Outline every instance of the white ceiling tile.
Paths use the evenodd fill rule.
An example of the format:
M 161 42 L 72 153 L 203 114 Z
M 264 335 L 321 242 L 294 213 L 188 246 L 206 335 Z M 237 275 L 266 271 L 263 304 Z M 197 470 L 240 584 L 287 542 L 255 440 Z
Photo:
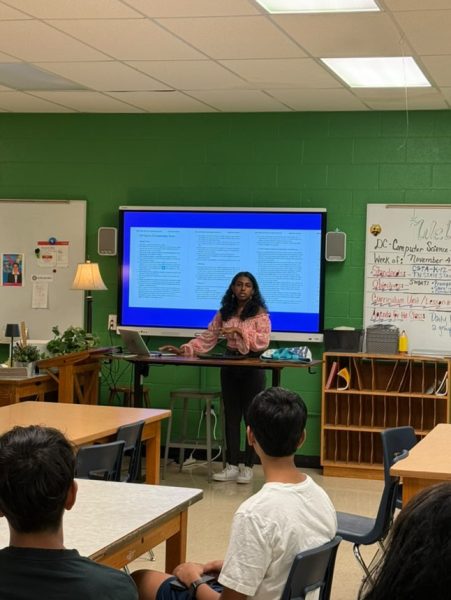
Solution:
M 451 104 L 451 87 L 444 87 L 440 89 L 443 95 L 447 101 L 450 106 Z
M 73 110 L 81 112 L 100 112 L 105 113 L 140 112 L 133 107 L 108 96 L 99 93 L 88 91 L 51 91 L 49 92 L 33 92 L 34 96 L 63 105 Z
M 157 113 L 190 112 L 214 112 L 214 109 L 180 92 L 111 92 L 109 95 L 122 101 L 131 104 L 148 112 Z
M 364 104 L 350 92 L 344 89 L 322 89 L 318 94 L 318 90 L 304 89 L 288 89 L 284 90 L 280 89 L 268 89 L 267 92 L 296 111 L 319 111 L 330 110 L 343 111 L 367 110 Z
M 148 16 L 161 18 L 165 17 L 228 16 L 254 15 L 261 13 L 252 1 L 244 0 L 154 0 L 150 3 L 149 0 L 127 0 L 127 3 Z
M 248 84 L 225 68 L 212 61 L 205 60 L 203 61 L 134 61 L 127 63 L 176 89 L 183 90 L 245 88 L 249 87 Z
M 191 95 L 223 112 L 245 112 L 288 111 L 289 109 L 281 103 L 260 91 L 256 90 L 238 90 L 232 91 L 228 90 L 226 91 L 202 91 L 190 93 Z
M 440 86 L 451 86 L 451 54 L 438 56 L 422 56 L 421 60 L 431 80 Z
M 366 13 L 287 15 L 273 16 L 274 20 L 304 48 L 312 56 L 325 58 L 359 56 L 363 57 L 376 56 L 402 56 L 402 49 L 400 45 L 400 34 L 391 20 L 385 13 Z
M 164 59 L 168 60 L 204 58 L 201 54 L 154 23 L 146 19 L 138 20 L 58 20 L 52 21 L 53 25 L 88 44 L 93 46 L 115 58 L 122 60 L 154 60 Z
M 229 68 L 245 79 L 250 83 L 261 88 L 277 87 L 286 88 L 290 87 L 301 88 L 321 88 L 342 87 L 342 84 L 312 59 L 262 59 L 258 60 L 231 60 L 221 61 L 221 64 Z
M 0 20 L 19 19 L 27 19 L 31 17 L 20 11 L 2 2 L 0 2 Z
M 4 2 L 33 16 L 42 19 L 51 19 L 60 18 L 64 19 L 83 18 L 101 18 L 105 19 L 122 18 L 141 18 L 140 14 L 119 0 L 15 0 L 4 0 Z
M 446 9 L 450 7 L 450 3 L 449 0 L 384 0 L 385 6 L 392 11 L 410 11 L 423 10 L 426 4 L 428 9 L 432 10 L 441 9 Z
M 434 55 L 447 54 L 451 53 L 451 37 L 450 33 L 451 25 L 451 10 L 446 10 L 405 12 L 394 13 L 394 17 L 403 29 L 408 40 L 417 53 L 423 55 Z
M 432 109 L 444 109 L 448 107 L 441 94 L 434 89 L 414 88 L 407 90 L 407 106 L 406 103 L 406 95 L 404 89 L 370 89 L 356 88 L 354 91 L 364 102 L 372 108 L 378 110 L 401 110 Z
M 27 112 L 39 113 L 43 112 L 48 113 L 72 112 L 70 109 L 31 95 L 23 92 L 14 91 L 12 92 L 0 92 L 0 108 L 1 108 L 10 112 L 18 112 L 16 113 Z
M 60 63 L 48 62 L 36 64 L 41 68 L 81 84 L 86 87 L 101 91 L 151 90 L 164 89 L 169 89 L 168 87 L 152 78 L 124 64 L 114 61 L 105 61 L 101 62 L 78 62 Z
M 26 21 L 0 21 L 0 51 L 10 54 L 22 60 L 32 62 L 52 60 L 56 57 L 60 60 L 101 60 L 106 57 L 99 52 L 43 23 L 34 20 Z
M 271 22 L 269 18 L 265 16 L 252 17 L 201 18 L 185 19 L 170 19 L 158 21 L 168 29 L 211 57 L 218 59 L 302 57 L 306 54 Z
M 21 62 L 19 59 L 15 58 L 12 57 L 6 54 L 0 52 L 0 63 L 12 63 Z

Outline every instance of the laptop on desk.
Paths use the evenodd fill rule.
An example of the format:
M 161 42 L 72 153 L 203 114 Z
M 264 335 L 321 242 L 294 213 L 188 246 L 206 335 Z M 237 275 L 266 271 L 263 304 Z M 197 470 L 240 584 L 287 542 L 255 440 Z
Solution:
M 120 335 L 124 346 L 127 352 L 132 355 L 145 356 L 159 356 L 162 354 L 157 351 L 150 351 L 147 346 L 139 332 L 134 330 L 118 329 Z

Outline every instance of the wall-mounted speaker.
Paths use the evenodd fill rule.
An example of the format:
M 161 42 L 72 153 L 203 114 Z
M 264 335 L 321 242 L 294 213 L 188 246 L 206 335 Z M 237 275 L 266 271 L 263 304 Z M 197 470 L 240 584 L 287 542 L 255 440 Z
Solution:
M 98 230 L 98 254 L 104 256 L 115 256 L 117 253 L 117 228 L 111 227 L 100 227 Z
M 326 232 L 325 249 L 325 259 L 330 262 L 343 262 L 346 258 L 346 233 L 338 231 Z

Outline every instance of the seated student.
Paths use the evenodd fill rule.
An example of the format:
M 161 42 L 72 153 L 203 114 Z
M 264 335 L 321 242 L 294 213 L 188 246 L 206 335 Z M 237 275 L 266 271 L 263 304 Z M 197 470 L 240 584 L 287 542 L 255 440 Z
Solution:
M 426 488 L 413 497 L 401 511 L 394 524 L 388 540 L 386 552 L 372 574 L 375 585 L 368 581 L 364 582 L 359 594 L 360 600 L 444 600 L 451 597 L 451 537 L 450 533 L 451 515 L 451 483 L 447 482 Z
M 174 574 L 188 589 L 177 591 L 173 587 L 174 576 L 151 571 L 138 571 L 133 573 L 142 600 L 184 600 L 190 598 L 201 600 L 241 600 L 247 598 L 258 600 L 277 600 L 281 595 L 295 555 L 301 551 L 320 546 L 334 537 L 336 532 L 336 513 L 328 496 L 311 478 L 297 469 L 294 462 L 294 454 L 305 438 L 306 406 L 298 395 L 282 388 L 269 388 L 256 395 L 248 410 L 247 438 L 261 460 L 266 481 L 261 490 L 241 504 L 234 516 L 228 550 L 224 561 L 213 561 L 205 564 L 183 563 L 174 569 Z M 218 578 L 219 583 L 206 581 L 210 574 Z
M 27 600 L 34 598 L 45 600 L 136 600 L 138 596 L 135 584 L 129 576 L 122 572 L 81 557 L 77 550 L 64 548 L 62 519 L 64 511 L 72 508 L 76 499 L 77 485 L 74 480 L 75 462 L 74 448 L 61 432 L 55 429 L 36 426 L 14 428 L 0 437 L 0 516 L 6 517 L 10 532 L 10 546 L 0 550 L 0 598 L 11 600 Z

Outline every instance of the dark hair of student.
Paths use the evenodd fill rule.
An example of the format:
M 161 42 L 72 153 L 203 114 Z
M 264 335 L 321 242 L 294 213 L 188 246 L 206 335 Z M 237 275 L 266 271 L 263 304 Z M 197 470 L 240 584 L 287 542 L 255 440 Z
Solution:
M 0 509 L 13 529 L 21 533 L 27 533 L 57 530 L 61 522 L 67 494 L 74 478 L 75 468 L 75 454 L 73 446 L 60 431 L 52 428 L 36 426 L 22 427 L 17 426 L 0 437 Z
M 263 309 L 265 312 L 267 309 L 266 304 L 261 294 L 257 280 L 250 272 L 243 271 L 236 274 L 233 278 L 221 301 L 220 313 L 224 322 L 229 319 L 236 313 L 238 306 L 237 300 L 233 293 L 232 287 L 240 277 L 247 277 L 251 282 L 253 286 L 253 294 L 244 307 L 240 315 L 240 320 L 245 320 L 258 314 Z
M 307 408 L 301 397 L 296 393 L 280 387 L 274 387 L 264 390 L 255 396 L 249 407 L 247 415 L 247 423 L 252 431 L 258 443 L 266 455 L 273 457 L 283 457 L 293 455 L 296 451 L 305 428 L 307 417 Z
M 376 566 L 373 572 L 374 586 L 365 581 L 359 593 L 359 600 L 407 600 L 442 599 L 449 598 L 451 593 L 451 538 L 450 534 L 451 514 L 451 483 L 447 482 L 426 488 L 413 497 L 403 509 L 395 521 L 387 543 L 387 550 L 382 559 Z

